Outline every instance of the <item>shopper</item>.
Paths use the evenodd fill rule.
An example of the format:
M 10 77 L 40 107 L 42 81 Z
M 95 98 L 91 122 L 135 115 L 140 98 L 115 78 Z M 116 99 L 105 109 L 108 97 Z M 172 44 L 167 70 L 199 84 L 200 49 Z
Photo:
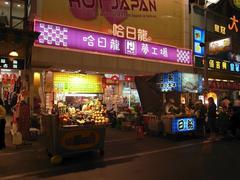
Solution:
M 215 133 L 216 129 L 216 105 L 213 98 L 211 97 L 209 97 L 208 100 L 208 109 L 207 116 L 208 120 L 207 121 L 208 127 L 210 131 L 210 133 Z
M 5 148 L 6 148 L 5 141 L 5 128 L 6 122 L 5 118 L 6 114 L 6 111 L 4 107 L 2 99 L 0 97 L 0 150 L 1 150 Z
M 201 135 L 204 136 L 205 136 L 206 124 L 205 120 L 206 116 L 206 114 L 207 110 L 202 101 L 203 100 L 198 100 L 196 104 L 195 105 L 195 112 L 197 124 L 198 131 L 203 134 Z
M 236 136 L 236 130 L 239 129 L 240 129 L 240 108 L 239 97 L 234 101 L 234 105 L 232 109 L 232 115 L 230 119 L 232 124 L 231 127 L 231 131 L 233 136 Z

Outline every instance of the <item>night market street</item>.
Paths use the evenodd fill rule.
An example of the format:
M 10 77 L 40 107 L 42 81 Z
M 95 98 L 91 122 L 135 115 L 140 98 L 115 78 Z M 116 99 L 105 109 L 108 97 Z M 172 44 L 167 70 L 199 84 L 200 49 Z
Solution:
M 51 165 L 49 159 L 43 146 L 37 142 L 33 142 L 33 144 L 16 148 L 10 145 L 6 150 L 0 153 L 0 180 L 15 179 L 87 179 L 91 180 L 108 179 L 120 180 L 125 179 L 139 179 L 143 180 L 147 179 L 151 180 L 160 179 L 230 179 L 238 179 L 238 164 L 240 161 L 240 157 L 236 156 L 240 150 L 240 142 L 237 140 L 221 140 L 217 139 L 213 140 L 196 138 L 175 139 L 169 138 L 145 136 L 142 140 L 137 140 L 134 132 L 122 131 L 108 128 L 107 131 L 105 146 L 105 154 L 103 158 L 93 153 L 82 154 L 75 158 L 64 159 L 63 163 L 57 166 Z M 10 141 L 10 137 L 6 138 Z

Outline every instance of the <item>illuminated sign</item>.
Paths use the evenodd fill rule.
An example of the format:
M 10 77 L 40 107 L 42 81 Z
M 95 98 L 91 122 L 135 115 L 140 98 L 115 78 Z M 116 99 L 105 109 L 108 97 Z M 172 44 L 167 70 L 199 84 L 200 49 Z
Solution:
M 95 130 L 82 130 L 80 131 L 69 131 L 69 132 L 62 135 L 60 139 L 60 143 L 61 147 L 67 150 L 78 150 L 87 149 L 95 147 L 100 143 L 100 139 L 101 135 L 100 132 L 99 132 Z
M 226 72 L 236 73 L 240 73 L 240 63 L 236 62 L 233 62 L 226 60 L 223 59 L 223 60 L 213 58 L 209 57 L 211 58 L 208 58 L 208 67 L 211 69 L 218 70 Z M 196 63 L 196 67 L 204 67 L 204 60 L 200 58 L 197 58 L 195 59 Z
M 119 37 L 122 38 L 126 38 L 128 39 L 141 41 L 145 42 L 149 42 L 151 41 L 151 37 L 148 37 L 148 31 L 144 29 L 140 29 L 140 28 L 138 29 L 134 27 L 129 26 L 125 27 L 120 24 L 121 25 L 113 24 L 113 36 Z
M 196 74 L 186 73 L 177 72 L 174 72 L 170 73 L 162 73 L 157 81 L 157 86 L 160 87 L 161 91 L 164 92 L 174 91 L 181 92 L 189 92 L 198 93 L 202 92 L 202 78 L 200 75 Z
M 45 45 L 45 46 L 61 48 L 66 50 L 73 49 L 82 51 L 86 51 L 90 53 L 97 53 L 113 55 L 118 56 L 126 56 L 136 58 L 141 58 L 145 60 L 152 60 L 166 62 L 175 63 L 185 65 L 192 65 L 192 54 L 191 50 L 180 48 L 153 43 L 137 41 L 113 36 L 102 33 L 94 32 L 55 24 L 37 21 L 35 21 L 35 31 L 40 32 L 39 39 L 35 41 L 35 45 Z
M 240 0 L 232 0 L 233 4 L 236 8 L 240 9 Z
M 162 92 L 175 91 L 181 91 L 181 76 L 179 72 L 174 72 L 170 73 L 164 73 L 160 75 L 160 78 L 158 83 L 157 81 L 157 85 L 161 87 L 160 88 Z
M 220 52 L 227 51 L 229 51 L 231 48 L 231 40 L 230 38 L 226 38 L 224 39 L 223 39 L 215 41 L 210 42 L 209 45 L 208 54 L 216 54 Z
M 89 75 L 70 73 L 60 73 L 57 72 L 53 74 L 53 78 L 54 88 L 55 92 L 60 93 L 103 93 L 102 82 L 102 76 L 96 75 Z
M 196 129 L 196 118 L 192 117 L 187 117 L 183 118 L 176 118 L 172 120 L 172 133 L 176 133 L 187 132 L 195 131 Z
M 23 70 L 24 68 L 24 59 L 16 59 L 10 60 L 9 58 L 1 57 L 0 58 L 0 69 L 16 69 Z
M 110 23 L 119 23 L 126 19 L 126 17 L 130 16 L 133 14 L 127 12 L 136 10 L 142 12 L 156 12 L 157 10 L 156 0 L 140 0 L 142 1 L 134 0 L 82 0 L 69 0 L 69 3 L 72 14 L 76 17 L 84 20 L 95 19 L 98 15 L 98 8 L 100 11 L 100 15 L 105 17 Z
M 204 43 L 205 43 L 205 31 L 199 28 L 194 28 L 193 31 L 193 47 L 194 55 L 203 56 L 204 56 L 204 47 L 199 44 Z
M 240 22 L 239 21 L 236 17 L 235 14 L 234 16 L 230 18 L 231 22 L 232 23 L 228 24 L 228 29 L 232 31 L 233 30 L 236 32 L 238 32 L 238 25 L 236 25 Z
M 213 81 L 209 81 L 209 88 L 214 89 L 226 89 L 235 90 L 239 90 L 240 88 L 240 83 L 234 82 L 217 81 L 215 81 L 215 80 Z
M 226 34 L 226 27 L 218 24 L 214 24 L 214 31 L 218 33 L 220 33 L 224 35 Z

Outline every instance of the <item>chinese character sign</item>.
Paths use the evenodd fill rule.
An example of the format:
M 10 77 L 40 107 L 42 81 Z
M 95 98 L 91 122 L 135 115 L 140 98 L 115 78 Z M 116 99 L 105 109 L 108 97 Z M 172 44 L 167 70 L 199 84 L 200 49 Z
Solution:
M 131 27 L 126 27 L 126 29 L 120 25 L 116 26 L 113 30 L 113 32 L 116 36 L 95 32 L 65 26 L 48 23 L 45 22 L 35 21 L 34 27 L 36 31 L 40 32 L 39 39 L 35 41 L 35 45 L 42 45 L 46 46 L 62 48 L 67 49 L 72 49 L 91 52 L 109 54 L 114 55 L 118 55 L 129 56 L 146 60 L 162 61 L 186 65 L 192 65 L 192 54 L 191 50 L 158 44 L 148 42 L 144 42 L 147 40 L 148 36 L 146 31 L 142 29 L 135 29 Z
M 212 69 L 224 71 L 235 73 L 240 73 L 240 63 L 236 62 L 233 62 L 225 60 L 220 60 L 212 58 L 208 58 L 208 65 L 210 69 Z
M 196 118 L 192 117 L 188 117 L 184 118 L 176 118 L 172 120 L 172 133 L 190 132 L 196 130 Z

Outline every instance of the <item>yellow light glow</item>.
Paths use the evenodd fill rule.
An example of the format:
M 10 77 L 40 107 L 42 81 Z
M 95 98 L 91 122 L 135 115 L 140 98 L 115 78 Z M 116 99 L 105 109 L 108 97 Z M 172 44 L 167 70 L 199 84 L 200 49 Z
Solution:
M 14 57 L 18 57 L 18 54 L 16 50 L 14 50 L 10 52 L 9 55 L 10 56 Z
M 54 86 L 55 92 L 72 93 L 101 93 L 103 92 L 102 83 L 102 76 L 98 75 L 86 75 L 75 73 L 77 74 L 71 73 L 54 73 Z

